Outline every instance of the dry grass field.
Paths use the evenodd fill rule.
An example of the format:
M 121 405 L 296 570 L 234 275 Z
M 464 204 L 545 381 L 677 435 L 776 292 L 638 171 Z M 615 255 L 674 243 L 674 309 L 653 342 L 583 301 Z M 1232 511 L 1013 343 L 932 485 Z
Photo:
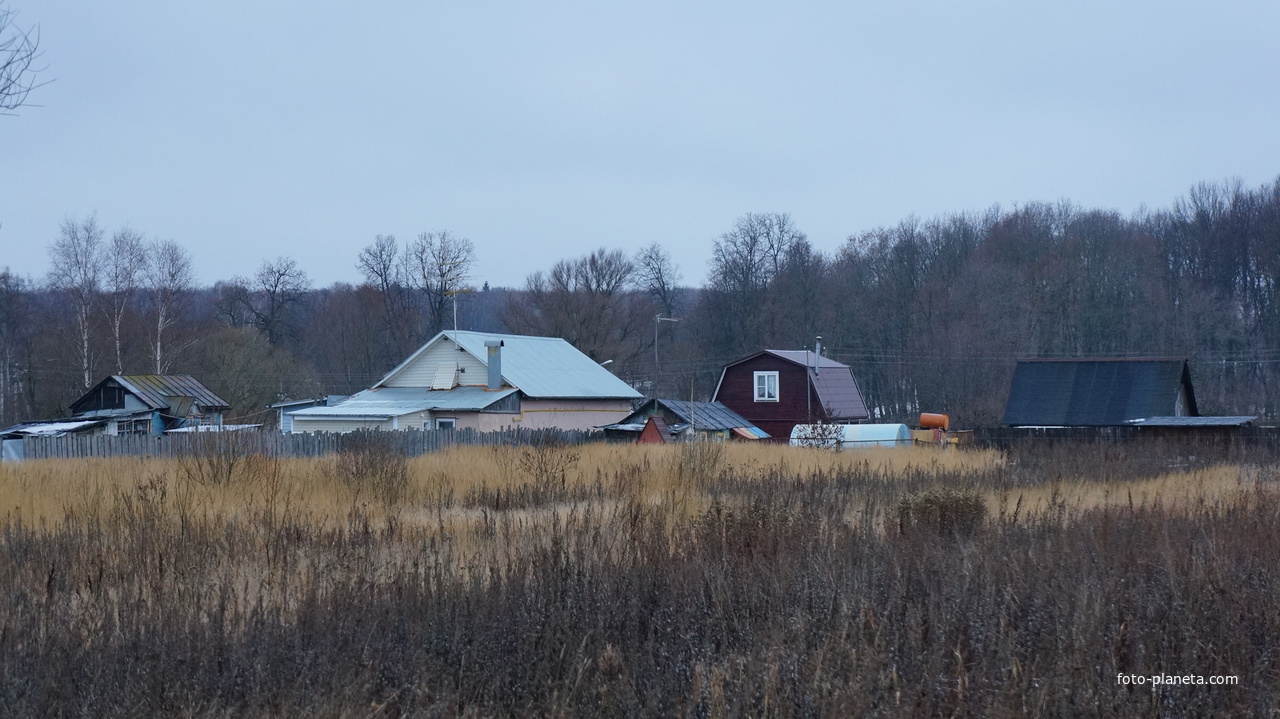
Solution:
M 217 453 L 181 460 L 118 459 L 42 461 L 0 466 L 0 587 L 0 707 L 13 716 L 1150 716 L 1269 715 L 1280 710 L 1279 633 L 1280 475 L 1273 455 L 1208 447 L 1079 445 L 1027 446 L 1006 453 L 918 448 L 837 453 L 764 445 L 462 447 L 410 460 L 388 452 L 374 438 L 334 457 L 306 461 Z M 1119 674 L 1238 675 L 1236 686 L 1148 687 L 1116 685 Z

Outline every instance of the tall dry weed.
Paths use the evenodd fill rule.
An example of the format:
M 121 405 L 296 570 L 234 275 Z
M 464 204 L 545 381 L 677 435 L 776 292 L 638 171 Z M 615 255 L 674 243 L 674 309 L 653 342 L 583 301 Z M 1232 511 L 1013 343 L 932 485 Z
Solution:
M 11 507 L 1 526 L 0 694 L 9 715 L 604 716 L 1257 716 L 1280 710 L 1271 657 L 1280 628 L 1280 596 L 1266 558 L 1280 552 L 1280 498 L 1263 464 L 1181 469 L 1176 457 L 1082 458 L 1076 479 L 1064 480 L 1050 462 L 1001 460 L 982 453 L 913 452 L 896 457 L 726 445 L 714 478 L 691 481 L 673 465 L 677 447 L 583 446 L 574 469 L 548 484 L 570 498 L 552 503 L 466 504 L 467 494 L 536 485 L 529 474 L 506 479 L 489 449 L 463 448 L 406 461 L 408 488 L 395 508 L 358 504 L 322 460 L 281 460 L 253 470 L 258 482 L 188 483 L 176 462 L 124 460 L 36 463 L 0 470 L 0 498 Z M 905 496 L 956 496 L 990 502 L 1001 493 L 1023 498 L 1016 520 L 994 513 L 961 543 L 948 531 L 883 532 Z M 1181 672 L 1239 675 L 1240 686 L 1132 691 L 1115 684 L 1115 673 Z M 1125 485 L 1151 499 L 1120 502 Z M 193 492 L 185 511 L 177 490 Z M 101 502 L 71 501 L 98 492 Z

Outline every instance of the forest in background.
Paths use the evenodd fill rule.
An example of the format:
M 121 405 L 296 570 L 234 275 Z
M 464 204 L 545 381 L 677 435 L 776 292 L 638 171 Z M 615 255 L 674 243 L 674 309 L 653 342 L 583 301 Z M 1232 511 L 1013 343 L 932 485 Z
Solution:
M 1059 201 L 905 221 L 853 235 L 831 253 L 814 247 L 786 213 L 746 213 L 717 239 L 703 286 L 688 287 L 660 241 L 643 248 L 600 248 L 577 258 L 550 259 L 518 288 L 471 287 L 466 280 L 475 265 L 473 241 L 449 232 L 426 232 L 407 242 L 379 235 L 350 258 L 364 281 L 316 288 L 307 280 L 305 257 L 265 259 L 255 274 L 197 287 L 189 255 L 178 241 L 149 239 L 136 229 L 102 227 L 93 216 L 69 217 L 50 242 L 50 272 L 36 279 L 0 270 L 0 425 L 66 415 L 68 404 L 109 373 L 192 373 L 231 403 L 236 421 L 271 422 L 268 404 L 284 399 L 351 393 L 367 387 L 442 328 L 463 329 L 563 337 L 649 396 L 711 398 L 722 365 L 762 348 L 811 348 L 820 335 L 826 355 L 850 365 L 878 420 L 905 421 L 920 411 L 948 412 L 961 427 L 998 424 L 1016 359 L 1037 357 L 1186 357 L 1190 360 L 1201 413 L 1276 416 L 1280 390 L 1280 183 L 1257 187 L 1234 182 L 1198 184 L 1170 207 L 1129 217 Z

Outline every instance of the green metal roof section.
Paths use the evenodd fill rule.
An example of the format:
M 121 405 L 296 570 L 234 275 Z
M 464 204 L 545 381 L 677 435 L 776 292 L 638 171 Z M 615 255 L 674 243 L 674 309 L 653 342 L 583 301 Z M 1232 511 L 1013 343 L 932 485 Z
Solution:
M 1016 367 L 1003 421 L 1006 426 L 1120 426 L 1151 417 L 1169 417 L 1176 414 L 1178 398 L 1181 390 L 1188 417 L 1198 415 L 1186 359 L 1074 359 L 1070 360 L 1031 360 L 1019 362 Z
M 447 340 L 456 342 L 458 346 L 487 366 L 486 340 L 502 340 L 501 363 L 502 377 L 505 383 L 522 391 L 526 397 L 535 398 L 636 399 L 643 396 L 562 338 L 514 335 L 466 331 L 445 331 L 433 338 L 372 387 L 380 388 L 435 343 Z

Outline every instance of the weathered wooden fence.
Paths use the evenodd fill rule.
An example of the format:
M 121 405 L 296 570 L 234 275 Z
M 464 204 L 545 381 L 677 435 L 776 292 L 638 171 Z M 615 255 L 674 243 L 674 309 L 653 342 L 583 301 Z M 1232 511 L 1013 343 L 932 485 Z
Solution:
M 26 460 L 123 456 L 152 457 L 183 457 L 232 450 L 240 454 L 261 454 L 284 457 L 316 457 L 336 452 L 349 443 L 358 441 L 362 433 L 283 434 L 270 432 L 207 432 L 162 435 L 70 436 L 51 438 L 28 437 L 23 440 L 23 455 Z M 578 444 L 605 440 L 602 432 L 522 429 L 481 432 L 471 429 L 437 430 L 410 430 L 380 433 L 380 439 L 408 456 L 417 456 L 457 445 L 502 445 L 523 446 L 553 443 Z

